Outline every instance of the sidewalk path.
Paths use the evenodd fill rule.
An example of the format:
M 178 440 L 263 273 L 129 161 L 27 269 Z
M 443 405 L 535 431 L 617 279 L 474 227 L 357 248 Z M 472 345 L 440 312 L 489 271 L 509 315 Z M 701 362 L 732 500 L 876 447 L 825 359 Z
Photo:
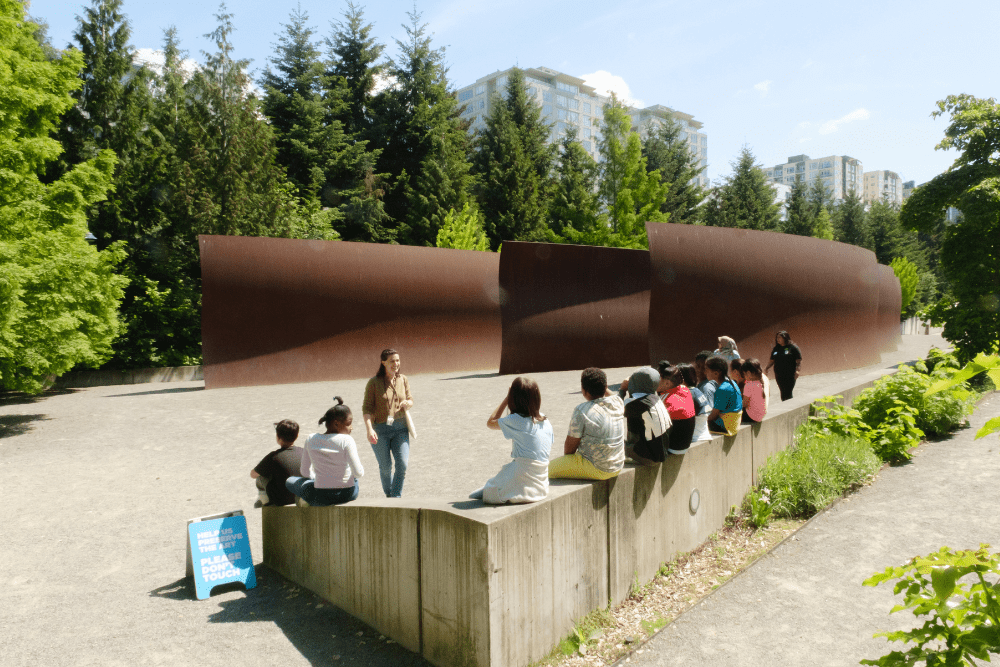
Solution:
M 877 631 L 901 629 L 918 625 L 910 612 L 887 613 L 902 598 L 893 598 L 891 582 L 876 588 L 862 587 L 862 581 L 875 573 L 946 545 L 955 549 L 974 549 L 983 541 L 1000 551 L 1000 444 L 996 435 L 975 441 L 974 434 L 987 419 L 1000 414 L 1000 392 L 985 398 L 972 418 L 972 426 L 943 441 L 919 446 L 911 463 L 883 469 L 876 483 L 845 499 L 813 519 L 802 530 L 661 631 L 629 659 L 629 667 L 682 665 L 686 667 L 839 666 L 856 665 L 862 658 L 876 658 L 892 650 L 905 650 L 902 645 L 871 637 Z
M 296 593 L 285 580 L 261 566 L 257 590 L 217 590 L 211 599 L 197 602 L 184 575 L 186 519 L 241 508 L 246 513 L 255 563 L 261 561 L 260 513 L 251 508 L 256 495 L 249 471 L 274 445 L 273 421 L 294 418 L 308 435 L 337 393 L 353 407 L 358 424 L 364 380 L 205 391 L 201 382 L 96 387 L 61 391 L 35 398 L 0 397 L 0 466 L 5 501 L 0 505 L 0 629 L 0 654 L 4 667 L 46 665 L 233 665 L 410 665 L 424 662 L 306 591 Z M 463 498 L 509 460 L 510 444 L 484 424 L 505 394 L 512 378 L 484 373 L 411 376 L 419 438 L 413 445 L 404 495 L 410 498 Z M 899 348 L 874 367 L 802 378 L 796 389 L 797 401 L 825 394 L 824 388 L 923 356 L 931 345 L 944 346 L 940 336 L 904 336 Z M 532 375 L 541 385 L 544 411 L 551 417 L 556 436 L 553 454 L 559 454 L 573 407 L 581 401 L 578 371 Z M 376 462 L 361 428 L 354 428 L 366 474 L 361 484 L 362 499 L 381 496 Z M 938 510 L 946 516 L 963 510 L 963 505 L 948 501 Z M 627 377 L 632 369 L 609 370 L 612 383 Z M 851 588 L 852 599 L 863 593 Z

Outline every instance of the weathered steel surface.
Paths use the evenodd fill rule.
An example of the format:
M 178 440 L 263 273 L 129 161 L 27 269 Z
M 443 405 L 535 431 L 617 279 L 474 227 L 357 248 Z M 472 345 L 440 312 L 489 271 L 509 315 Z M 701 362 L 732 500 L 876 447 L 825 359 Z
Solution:
M 382 348 L 393 347 L 401 352 L 403 373 L 496 369 L 500 358 L 500 311 L 498 295 L 498 256 L 494 253 L 358 243 L 215 236 L 200 236 L 203 296 L 202 327 L 205 388 L 291 383 L 366 377 L 376 373 Z
M 878 328 L 880 341 L 880 351 L 896 351 L 900 336 L 901 296 L 901 289 L 899 281 L 891 267 L 878 264 L 879 280 Z
M 650 329 L 650 359 L 689 360 L 701 349 L 714 349 L 719 335 L 728 335 L 735 339 L 742 356 L 768 359 L 777 330 L 786 329 L 803 352 L 803 374 L 810 374 L 858 367 L 878 362 L 880 351 L 887 348 L 888 320 L 879 318 L 880 295 L 884 290 L 886 302 L 892 300 L 893 289 L 898 294 L 898 284 L 883 276 L 871 251 L 841 243 L 769 232 L 647 222 L 651 262 Z
M 500 281 L 503 340 L 500 374 L 510 374 L 577 369 L 593 366 L 608 368 L 646 364 L 648 352 L 649 292 L 649 252 L 642 250 L 505 241 L 500 260 Z

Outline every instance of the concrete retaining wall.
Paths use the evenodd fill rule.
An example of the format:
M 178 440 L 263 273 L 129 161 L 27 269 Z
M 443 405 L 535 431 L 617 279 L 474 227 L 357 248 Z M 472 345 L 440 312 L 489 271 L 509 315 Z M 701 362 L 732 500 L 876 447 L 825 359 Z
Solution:
M 57 388 L 81 388 L 103 386 L 186 381 L 199 381 L 203 379 L 202 366 L 193 366 L 169 367 L 158 368 L 125 370 L 100 370 L 71 372 L 54 379 L 52 385 Z
M 552 481 L 548 499 L 531 505 L 488 507 L 477 501 L 427 502 L 416 499 L 354 503 L 330 508 L 265 507 L 263 511 L 264 564 L 311 590 L 441 667 L 521 667 L 545 657 L 583 615 L 626 598 L 633 583 L 651 581 L 661 564 L 680 552 L 692 550 L 723 526 L 731 507 L 739 504 L 769 456 L 788 447 L 797 426 L 808 419 L 809 401 L 797 399 L 774 405 L 762 425 L 741 427 L 737 435 L 694 445 L 688 453 L 651 468 L 626 468 L 617 478 L 601 482 Z M 836 390 L 849 403 L 882 373 L 875 373 Z

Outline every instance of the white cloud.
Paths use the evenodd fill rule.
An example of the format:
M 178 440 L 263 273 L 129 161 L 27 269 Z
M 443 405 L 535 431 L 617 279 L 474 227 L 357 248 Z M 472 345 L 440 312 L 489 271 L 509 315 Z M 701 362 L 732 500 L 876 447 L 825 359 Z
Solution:
M 598 71 L 580 76 L 588 85 L 593 86 L 599 95 L 610 95 L 611 91 L 616 94 L 618 98 L 627 104 L 640 108 L 645 106 L 644 102 L 633 97 L 629 87 L 622 77 L 615 75 L 603 70 Z
M 762 97 L 767 95 L 769 91 L 770 87 L 773 82 L 772 80 L 764 80 L 754 85 L 753 88 L 760 93 Z
M 859 108 L 838 119 L 825 122 L 818 130 L 820 134 L 829 134 L 838 130 L 841 125 L 856 121 L 867 120 L 871 114 L 864 108 Z
M 135 51 L 132 61 L 146 66 L 158 74 L 162 74 L 165 58 L 163 51 L 150 48 L 140 48 Z M 194 59 L 188 58 L 181 62 L 181 67 L 183 71 L 188 78 L 194 74 L 199 68 L 199 65 Z

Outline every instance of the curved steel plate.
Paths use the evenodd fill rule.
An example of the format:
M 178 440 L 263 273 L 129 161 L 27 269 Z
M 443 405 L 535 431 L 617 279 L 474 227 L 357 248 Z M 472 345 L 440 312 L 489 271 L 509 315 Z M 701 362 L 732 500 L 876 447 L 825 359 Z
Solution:
M 200 235 L 203 297 L 202 325 L 205 388 L 320 381 L 372 376 L 378 368 L 380 350 L 391 346 L 401 352 L 404 373 L 496 369 L 500 358 L 500 310 L 498 294 L 498 257 L 495 253 L 403 246 L 340 242 Z
M 507 374 L 579 369 L 591 366 L 609 368 L 645 364 L 648 352 L 649 290 L 649 255 L 647 251 L 598 247 L 524 242 L 504 242 L 500 260 L 501 307 L 503 332 L 500 373 Z
M 720 334 L 734 338 L 743 357 L 769 358 L 776 330 L 787 329 L 804 354 L 803 372 L 809 374 L 854 368 L 877 362 L 885 340 L 878 317 L 881 274 L 873 252 L 843 243 L 771 232 L 663 223 L 647 223 L 651 262 L 650 329 L 650 359 L 690 360 L 699 350 L 714 349 Z

